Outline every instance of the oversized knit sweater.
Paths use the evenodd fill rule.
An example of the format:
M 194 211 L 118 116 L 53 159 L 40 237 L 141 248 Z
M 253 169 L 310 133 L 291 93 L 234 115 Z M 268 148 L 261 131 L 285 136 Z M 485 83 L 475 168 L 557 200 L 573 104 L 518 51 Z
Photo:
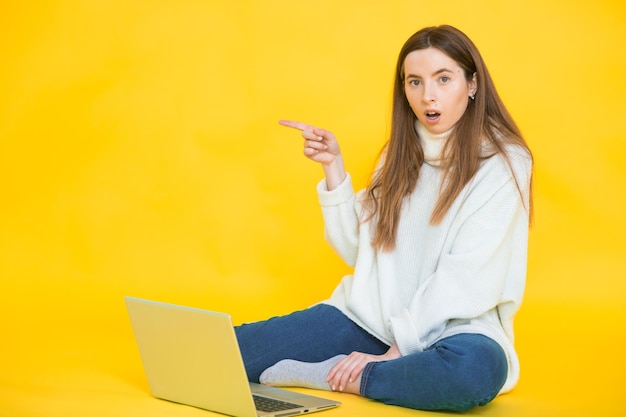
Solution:
M 440 339 L 461 333 L 476 333 L 486 335 L 500 344 L 507 356 L 509 368 L 507 380 L 501 392 L 509 391 L 519 380 L 519 364 L 513 342 L 513 319 L 521 303 L 526 276 L 528 229 L 528 201 L 531 170 L 531 159 L 525 150 L 509 146 L 507 153 L 522 193 L 521 197 L 510 168 L 501 155 L 497 154 L 484 160 L 476 174 L 465 187 L 439 224 L 430 224 L 430 217 L 439 195 L 443 170 L 436 165 L 448 133 L 433 137 L 419 123 L 417 127 L 427 163 L 423 164 L 415 190 L 403 202 L 395 249 L 387 252 L 372 247 L 373 223 L 359 221 L 362 211 L 361 199 L 364 191 L 355 194 L 349 174 L 336 189 L 328 191 L 324 180 L 319 183 L 317 190 L 325 222 L 325 235 L 328 242 L 353 270 L 353 274 L 344 277 L 330 298 L 324 302 L 338 308 L 351 319 L 378 339 L 390 345 L 396 342 L 402 355 L 421 352 Z

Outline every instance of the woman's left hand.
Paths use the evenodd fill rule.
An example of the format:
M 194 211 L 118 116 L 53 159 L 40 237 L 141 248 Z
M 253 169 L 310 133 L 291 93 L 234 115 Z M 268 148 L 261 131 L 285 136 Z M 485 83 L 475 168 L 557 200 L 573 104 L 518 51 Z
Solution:
M 358 352 L 353 352 L 345 358 L 338 362 L 331 370 L 328 374 L 327 379 L 330 386 L 333 391 L 337 390 L 342 391 L 351 383 L 358 379 L 366 365 L 371 362 L 381 362 L 402 357 L 398 348 L 394 343 L 384 355 L 375 355 Z

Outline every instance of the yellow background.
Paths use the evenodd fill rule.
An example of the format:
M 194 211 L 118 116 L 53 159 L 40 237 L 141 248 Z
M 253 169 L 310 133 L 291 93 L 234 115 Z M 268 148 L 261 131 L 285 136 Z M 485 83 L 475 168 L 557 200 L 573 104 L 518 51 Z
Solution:
M 277 126 L 277 119 L 292 118 L 326 127 L 336 132 L 357 187 L 362 187 L 388 132 L 392 77 L 397 53 L 408 36 L 423 26 L 449 22 L 466 32 L 480 48 L 499 90 L 535 154 L 535 224 L 531 232 L 528 283 L 524 306 L 515 324 L 523 374 L 518 389 L 473 414 L 597 416 L 626 414 L 623 391 L 626 305 L 626 105 L 626 4 L 616 0 L 443 1 L 194 1 L 188 0 L 3 2 L 0 8 L 0 363 L 0 416 L 203 415 L 207 413 L 150 399 L 121 297 L 130 295 L 230 312 L 237 323 L 289 312 L 327 297 L 341 276 L 349 271 L 323 241 L 321 217 L 314 188 L 322 174 L 319 167 L 302 157 L 299 133 Z M 333 394 L 346 404 L 327 415 L 421 414 Z

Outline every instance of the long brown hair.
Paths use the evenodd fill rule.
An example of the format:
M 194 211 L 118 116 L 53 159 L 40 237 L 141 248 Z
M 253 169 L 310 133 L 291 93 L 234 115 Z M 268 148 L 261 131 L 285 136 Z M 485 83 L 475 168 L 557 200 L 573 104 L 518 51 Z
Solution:
M 379 157 L 384 159 L 381 168 L 375 171 L 367 188 L 364 204 L 367 215 L 366 220 L 376 217 L 376 226 L 372 243 L 375 247 L 388 251 L 394 249 L 402 202 L 411 193 L 416 185 L 420 169 L 424 161 L 424 155 L 415 126 L 416 117 L 409 105 L 404 88 L 404 61 L 409 53 L 420 49 L 436 48 L 458 63 L 469 83 L 475 73 L 478 87 L 474 100 L 469 101 L 468 107 L 448 138 L 444 151 L 448 158 L 438 200 L 431 215 L 431 224 L 439 224 L 461 191 L 479 169 L 481 161 L 485 158 L 483 145 L 486 140 L 493 151 L 490 156 L 501 153 L 508 162 L 504 147 L 509 144 L 518 145 L 530 152 L 518 128 L 500 98 L 479 51 L 465 34 L 451 25 L 423 28 L 410 37 L 403 46 L 398 57 L 394 83 L 390 137 Z

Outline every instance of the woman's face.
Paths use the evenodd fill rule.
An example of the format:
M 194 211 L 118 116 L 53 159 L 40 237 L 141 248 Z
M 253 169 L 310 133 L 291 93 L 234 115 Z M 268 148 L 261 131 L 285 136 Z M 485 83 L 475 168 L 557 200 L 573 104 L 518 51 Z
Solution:
M 475 73 L 471 81 L 467 81 L 463 70 L 454 60 L 438 49 L 432 47 L 409 53 L 404 62 L 404 88 L 407 99 L 415 115 L 428 131 L 434 134 L 442 133 L 450 129 L 460 120 L 468 105 L 469 97 L 475 94 L 477 86 Z

